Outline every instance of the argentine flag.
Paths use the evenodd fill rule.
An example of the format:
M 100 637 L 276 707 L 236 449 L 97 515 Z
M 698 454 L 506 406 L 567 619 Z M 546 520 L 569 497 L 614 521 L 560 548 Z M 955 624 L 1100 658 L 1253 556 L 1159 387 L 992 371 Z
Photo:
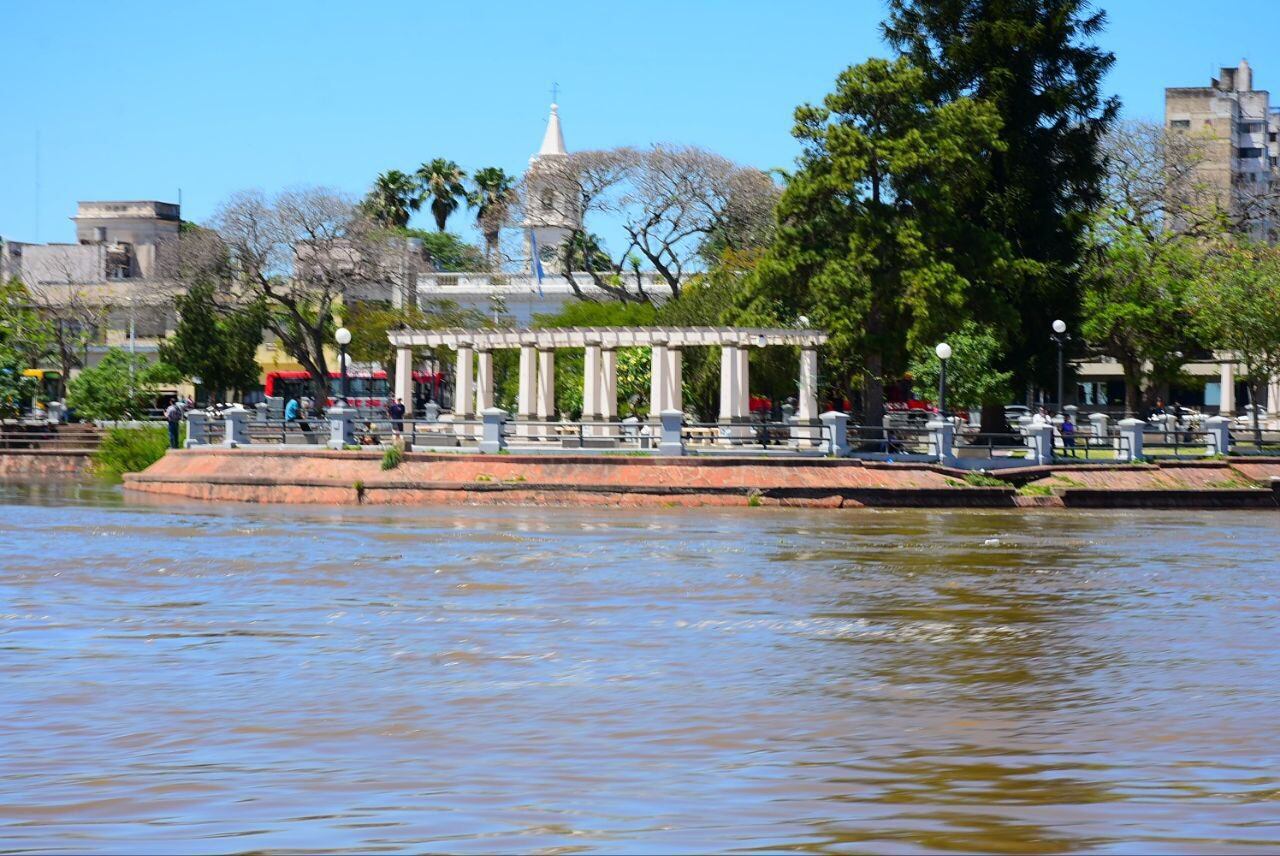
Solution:
M 538 293 L 540 297 L 544 297 L 542 285 L 544 274 L 537 242 L 536 237 L 536 232 L 532 229 L 530 229 L 531 258 L 533 270 L 535 274 L 538 285 Z

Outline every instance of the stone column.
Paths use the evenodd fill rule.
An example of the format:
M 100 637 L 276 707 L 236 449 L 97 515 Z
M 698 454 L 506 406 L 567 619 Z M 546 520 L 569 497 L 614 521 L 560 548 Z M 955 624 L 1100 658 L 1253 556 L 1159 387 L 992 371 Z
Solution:
M 604 348 L 601 355 L 600 409 L 602 420 L 608 422 L 617 421 L 618 416 L 617 395 L 617 351 L 611 348 Z M 615 433 L 616 429 L 606 429 L 605 434 Z
M 539 348 L 538 353 L 536 416 L 539 422 L 549 422 L 554 421 L 556 413 L 555 394 L 555 350 L 551 348 Z M 554 437 L 554 432 L 550 427 L 544 426 L 537 433 L 550 437 Z
M 736 399 L 737 397 L 738 412 L 734 415 L 741 419 L 748 419 L 751 414 L 750 406 L 749 379 L 749 347 L 742 346 L 736 349 L 737 368 L 736 372 L 737 390 Z
M 1233 416 L 1235 412 L 1235 368 L 1234 363 L 1228 360 L 1224 360 L 1221 365 L 1220 376 L 1220 407 L 1219 414 L 1228 417 Z
M 533 418 L 536 409 L 537 377 L 537 355 L 534 345 L 530 343 L 521 344 L 519 362 L 519 382 L 517 398 L 517 435 L 523 437 L 529 436 L 529 427 L 526 423 Z
M 493 355 L 491 350 L 477 350 L 476 358 L 477 369 L 476 376 L 476 413 L 481 414 L 494 406 L 494 386 Z
M 406 417 L 412 416 L 414 412 L 414 404 L 412 370 L 412 348 L 403 347 L 396 350 L 396 357 L 395 378 L 393 396 L 401 399 L 406 409 Z
M 583 383 L 582 413 L 581 418 L 584 423 L 594 423 L 602 420 L 602 409 L 601 404 L 603 380 L 601 346 L 597 343 L 588 342 L 584 348 Z M 586 427 L 585 432 L 593 435 L 597 433 L 595 427 Z
M 656 423 L 660 421 L 661 414 L 665 408 L 665 399 L 667 384 L 665 377 L 667 368 L 666 343 L 654 342 L 651 346 L 650 416 L 652 421 Z
M 817 407 L 818 365 L 816 348 L 804 347 L 801 352 L 798 397 L 796 415 L 796 425 L 790 431 L 792 440 L 802 445 L 813 441 L 815 432 L 811 429 L 817 420 Z
M 724 343 L 721 347 L 720 374 L 720 394 L 719 421 L 723 424 L 730 424 L 737 412 L 737 394 L 738 390 L 737 373 L 738 369 L 737 346 Z
M 457 356 L 457 362 L 455 375 L 454 410 L 455 421 L 463 422 L 471 418 L 472 412 L 474 353 L 473 348 L 469 345 L 459 345 L 456 350 Z M 467 426 L 460 426 L 461 430 Z
M 664 379 L 666 383 L 665 404 L 665 409 L 675 410 L 683 413 L 682 362 L 682 349 L 669 346 L 666 350 L 666 373 Z
M 1094 413 L 1089 416 L 1092 437 L 1091 441 L 1092 445 L 1101 446 L 1105 446 L 1109 444 L 1108 436 L 1109 432 L 1108 423 L 1109 418 L 1107 414 L 1103 413 Z

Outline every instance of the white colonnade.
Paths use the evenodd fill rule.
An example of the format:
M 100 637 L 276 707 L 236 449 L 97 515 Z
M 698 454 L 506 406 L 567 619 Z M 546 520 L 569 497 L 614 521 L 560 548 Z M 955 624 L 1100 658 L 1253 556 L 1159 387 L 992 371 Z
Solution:
M 412 398 L 412 347 L 452 347 L 457 354 L 454 418 L 464 419 L 477 418 L 494 404 L 493 350 L 519 349 L 519 378 L 516 405 L 517 435 L 532 438 L 545 433 L 530 422 L 548 422 L 555 419 L 555 352 L 556 348 L 583 348 L 584 355 L 582 422 L 587 423 L 615 423 L 620 414 L 617 399 L 617 349 L 646 346 L 651 350 L 650 417 L 656 420 L 663 410 L 683 410 L 683 352 L 687 347 L 720 347 L 720 423 L 731 425 L 750 421 L 750 350 L 774 346 L 800 347 L 795 420 L 799 427 L 818 425 L 818 373 L 817 348 L 828 340 L 823 331 L 804 329 L 763 329 L 692 327 L 655 328 L 621 327 L 617 328 L 560 328 L 537 330 L 462 329 L 394 332 L 388 335 L 397 352 L 396 392 L 410 406 Z M 592 435 L 616 433 L 605 429 L 587 429 Z

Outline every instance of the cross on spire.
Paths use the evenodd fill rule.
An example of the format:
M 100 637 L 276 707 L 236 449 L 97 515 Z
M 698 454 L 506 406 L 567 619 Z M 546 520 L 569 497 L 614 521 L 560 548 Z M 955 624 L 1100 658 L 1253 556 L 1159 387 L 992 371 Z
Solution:
M 552 99 L 552 103 L 558 103 L 558 93 L 559 87 L 558 82 L 553 82 L 552 91 L 551 89 Z

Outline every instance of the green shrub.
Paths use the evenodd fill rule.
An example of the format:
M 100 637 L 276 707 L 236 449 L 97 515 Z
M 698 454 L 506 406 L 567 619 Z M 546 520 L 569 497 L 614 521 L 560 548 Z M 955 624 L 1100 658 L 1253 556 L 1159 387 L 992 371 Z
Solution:
M 381 469 L 385 471 L 397 468 L 403 461 L 403 452 L 395 446 L 385 448 L 381 464 Z
M 1009 483 L 1001 479 L 977 472 L 970 472 L 965 475 L 964 480 L 969 486 L 982 487 L 1008 487 Z
M 113 482 L 119 482 L 125 473 L 141 472 L 164 456 L 169 447 L 167 427 L 148 426 L 136 428 L 112 428 L 107 431 L 95 453 L 93 471 L 100 477 Z M 180 433 L 180 441 L 185 433 L 185 423 Z

